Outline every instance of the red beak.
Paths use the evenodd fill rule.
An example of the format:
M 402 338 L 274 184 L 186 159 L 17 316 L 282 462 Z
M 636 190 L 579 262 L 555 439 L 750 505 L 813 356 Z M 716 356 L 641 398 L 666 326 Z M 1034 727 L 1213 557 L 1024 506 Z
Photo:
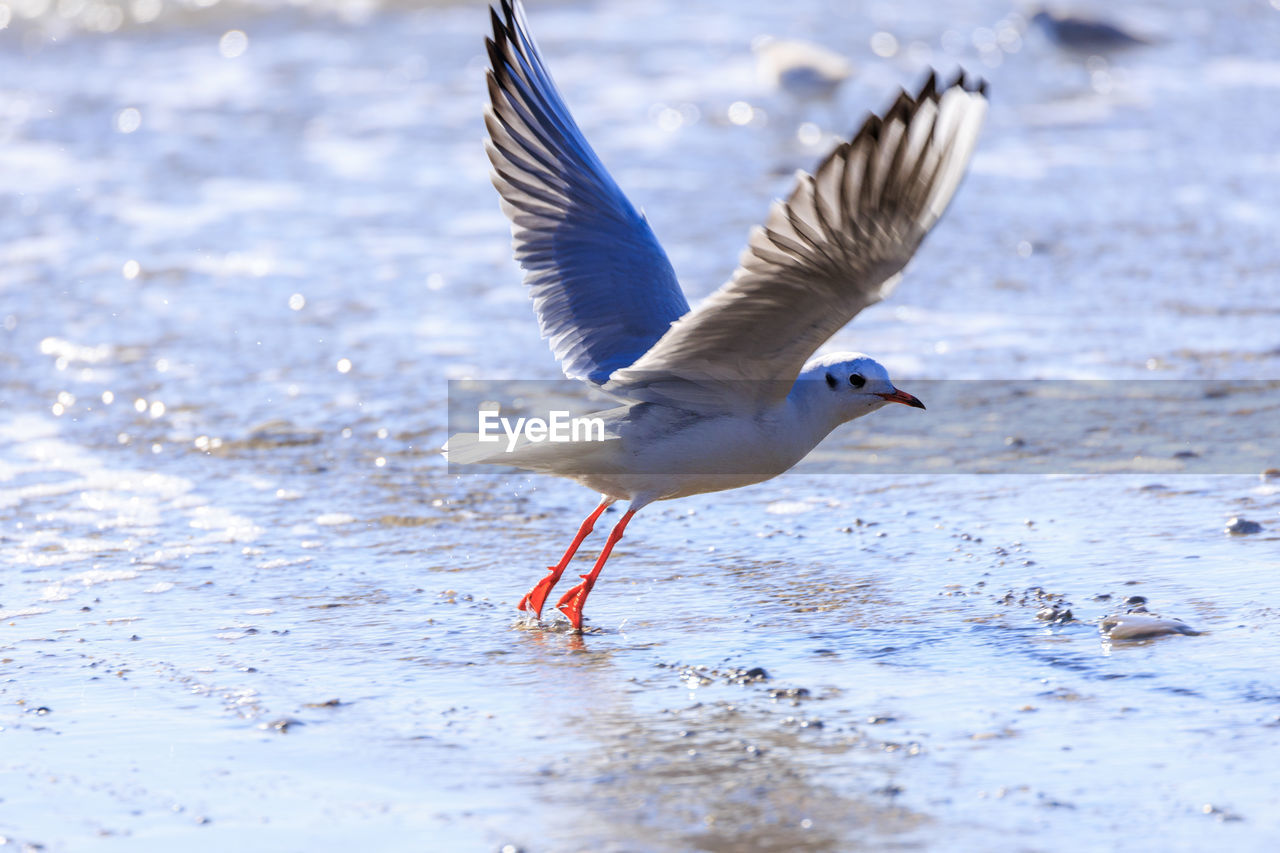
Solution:
M 900 390 L 895 389 L 892 393 L 885 393 L 877 395 L 888 401 L 894 402 L 921 409 L 926 409 L 925 405 L 916 397 Z

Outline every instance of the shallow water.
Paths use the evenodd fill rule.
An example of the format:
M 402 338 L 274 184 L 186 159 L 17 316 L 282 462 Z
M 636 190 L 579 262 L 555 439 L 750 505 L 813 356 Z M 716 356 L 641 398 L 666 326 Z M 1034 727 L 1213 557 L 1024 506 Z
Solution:
M 1280 652 L 1280 481 L 1156 468 L 1139 474 L 824 474 L 814 466 L 755 488 L 649 507 L 630 528 L 590 602 L 585 636 L 521 621 L 513 605 L 558 554 L 595 498 L 574 484 L 520 475 L 453 475 L 435 451 L 445 438 L 447 379 L 556 378 L 519 284 L 481 146 L 483 4 L 221 4 L 131 4 L 116 22 L 105 5 L 6 3 L 0 45 L 0 837 L 50 850 L 303 849 L 745 850 L 958 849 L 1270 850 L 1280 830 Z M 1060 379 L 1274 380 L 1278 375 L 1276 201 L 1280 11 L 1262 2 L 1143 4 L 1125 13 L 1165 41 L 1090 70 L 1033 35 L 1011 40 L 1000 3 L 850 5 L 801 3 L 537 3 L 529 14 L 543 51 L 585 130 L 663 240 L 692 300 L 728 276 L 748 229 L 822 147 L 802 147 L 791 129 L 806 117 L 845 132 L 928 63 L 981 70 L 992 82 L 992 107 L 971 175 L 892 300 L 865 313 L 832 343 L 874 354 L 901 380 Z M 810 114 L 759 88 L 748 45 L 760 33 L 817 39 L 852 56 L 860 71 L 835 108 Z M 884 446 L 919 452 L 922 412 L 882 413 L 839 430 L 820 450 L 842 472 Z M 1132 595 L 1202 633 L 1110 644 L 1097 627 Z M 975 430 L 935 430 L 926 458 L 968 460 Z M 1232 421 L 1226 436 L 1201 435 L 1197 452 L 1267 440 Z M 877 30 L 893 32 L 902 50 L 885 60 L 867 47 Z M 741 100 L 769 116 L 744 127 L 722 118 Z M 1263 525 L 1254 536 L 1223 532 L 1237 515 Z M 1051 606 L 1071 609 L 1073 621 L 1036 618 Z

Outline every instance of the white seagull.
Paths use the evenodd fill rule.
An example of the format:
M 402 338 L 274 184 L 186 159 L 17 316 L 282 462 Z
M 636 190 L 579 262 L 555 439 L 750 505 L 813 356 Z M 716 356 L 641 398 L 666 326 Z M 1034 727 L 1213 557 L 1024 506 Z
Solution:
M 501 0 L 501 11 L 491 9 L 494 37 L 486 42 L 492 65 L 487 77 L 490 102 L 485 114 L 493 181 L 512 224 L 514 255 L 523 268 L 541 330 L 568 377 L 585 381 L 620 401 L 618 407 L 598 414 L 608 426 L 604 441 L 522 442 L 510 452 L 469 434 L 452 436 L 445 450 L 451 463 L 497 463 L 567 477 L 602 494 L 560 560 L 520 602 L 519 607 L 539 618 L 546 599 L 604 510 L 618 500 L 630 501 L 590 571 L 556 605 L 580 631 L 583 604 L 634 514 L 652 502 L 767 481 L 795 465 L 837 426 L 894 402 L 924 409 L 922 402 L 893 385 L 885 368 L 862 353 L 833 353 L 810 359 L 817 349 L 861 310 L 885 297 L 952 197 L 966 169 L 986 109 L 985 83 L 959 76 L 940 86 L 932 73 L 915 96 L 903 91 L 883 117 L 869 116 L 853 139 L 836 147 L 811 175 L 800 172 L 790 197 L 772 204 L 765 226 L 754 229 L 731 279 L 691 312 L 670 263 L 643 215 L 627 200 L 579 130 L 546 70 L 518 0 Z
M 800 40 L 778 39 L 768 35 L 754 41 L 752 48 L 756 56 L 758 73 L 767 84 L 802 101 L 830 101 L 853 72 L 853 65 L 844 57 L 818 44 Z

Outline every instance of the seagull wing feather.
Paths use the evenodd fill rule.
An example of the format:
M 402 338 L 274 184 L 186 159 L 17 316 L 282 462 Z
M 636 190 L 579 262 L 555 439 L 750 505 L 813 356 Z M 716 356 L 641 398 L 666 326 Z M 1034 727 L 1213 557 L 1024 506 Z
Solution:
M 734 276 L 695 310 L 677 321 L 650 350 L 633 364 L 615 373 L 604 389 L 629 399 L 731 406 L 766 404 L 786 395 L 809 357 L 856 314 L 887 296 L 922 241 L 945 210 L 965 172 L 986 110 L 985 83 L 961 75 L 939 87 L 932 73 L 915 96 L 903 92 L 882 118 L 870 115 L 853 139 L 838 146 L 811 175 L 800 173 L 788 199 L 773 203 L 764 226 L 753 230 Z
M 501 0 L 501 12 L 491 10 L 494 38 L 485 40 L 492 65 L 487 76 L 490 105 L 486 108 L 487 150 L 493 169 L 492 177 L 512 226 L 515 257 L 523 268 L 542 333 L 567 376 L 602 384 L 614 370 L 632 363 L 650 349 L 689 308 L 670 263 L 643 215 L 624 196 L 578 128 L 546 69 L 517 0 Z

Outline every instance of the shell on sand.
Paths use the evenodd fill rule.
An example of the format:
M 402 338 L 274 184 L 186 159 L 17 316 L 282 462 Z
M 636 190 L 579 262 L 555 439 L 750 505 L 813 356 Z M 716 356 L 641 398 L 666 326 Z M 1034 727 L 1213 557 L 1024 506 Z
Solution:
M 1099 625 L 1101 630 L 1110 640 L 1135 640 L 1171 634 L 1197 635 L 1202 633 L 1180 620 L 1148 613 L 1129 612 L 1121 614 L 1114 614 L 1103 618 Z

